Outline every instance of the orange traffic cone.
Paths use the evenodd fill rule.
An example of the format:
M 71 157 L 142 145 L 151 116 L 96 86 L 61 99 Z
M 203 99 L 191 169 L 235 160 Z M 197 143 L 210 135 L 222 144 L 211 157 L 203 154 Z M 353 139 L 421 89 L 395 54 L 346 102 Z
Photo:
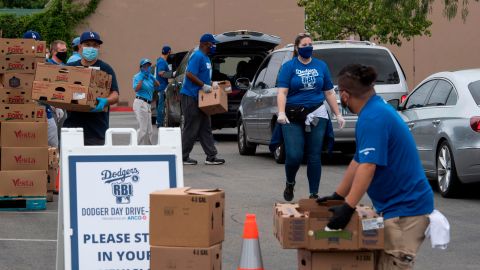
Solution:
M 256 216 L 253 214 L 246 214 L 246 220 L 244 226 L 242 253 L 238 270 L 264 270 L 263 265 L 260 247 L 258 230 L 256 220 Z

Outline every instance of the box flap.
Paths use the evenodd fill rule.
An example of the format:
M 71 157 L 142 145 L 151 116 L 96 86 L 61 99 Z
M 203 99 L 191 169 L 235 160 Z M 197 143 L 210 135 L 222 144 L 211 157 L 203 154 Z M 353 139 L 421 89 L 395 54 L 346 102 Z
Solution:
M 223 192 L 223 190 L 216 188 L 218 189 L 189 189 L 184 192 L 190 195 L 207 195 L 205 196 L 213 195 L 218 193 Z
M 298 204 L 280 204 L 280 203 L 275 206 L 276 215 L 280 216 L 289 217 L 305 217 L 305 213 L 299 211 L 298 206 Z

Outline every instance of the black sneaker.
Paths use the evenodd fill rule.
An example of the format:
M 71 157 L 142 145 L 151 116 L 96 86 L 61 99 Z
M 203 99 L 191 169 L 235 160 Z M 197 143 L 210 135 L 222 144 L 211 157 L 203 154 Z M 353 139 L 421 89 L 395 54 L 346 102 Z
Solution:
M 292 201 L 294 197 L 294 184 L 291 184 L 287 183 L 284 192 L 284 199 L 287 201 Z
M 208 165 L 221 165 L 225 163 L 225 160 L 224 159 L 220 159 L 215 157 L 211 158 L 207 158 L 205 161 L 205 164 Z
M 310 193 L 309 199 L 318 199 L 319 197 L 317 193 L 312 193 L 311 195 Z
M 195 160 L 190 158 L 187 158 L 183 160 L 183 165 L 196 165 L 199 163 Z

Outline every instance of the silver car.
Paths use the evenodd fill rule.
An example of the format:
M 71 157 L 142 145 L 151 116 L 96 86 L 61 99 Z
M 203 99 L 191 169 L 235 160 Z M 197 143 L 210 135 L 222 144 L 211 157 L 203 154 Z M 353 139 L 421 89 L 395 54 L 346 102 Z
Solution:
M 428 177 L 437 181 L 440 193 L 445 197 L 451 197 L 457 195 L 462 183 L 480 182 L 480 69 L 438 73 L 430 76 L 414 89 L 405 102 L 399 107 L 400 113 L 409 127 L 415 139 L 424 169 Z

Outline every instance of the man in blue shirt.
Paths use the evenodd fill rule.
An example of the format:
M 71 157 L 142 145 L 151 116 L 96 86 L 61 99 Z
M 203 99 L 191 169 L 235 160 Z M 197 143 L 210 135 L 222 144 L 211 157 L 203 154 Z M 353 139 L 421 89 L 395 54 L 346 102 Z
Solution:
M 152 63 L 149 59 L 143 58 L 140 62 L 140 70 L 133 78 L 133 88 L 136 93 L 136 97 L 133 103 L 133 107 L 138 123 L 139 121 L 138 138 L 138 144 L 145 145 L 153 145 L 153 132 L 151 122 L 151 102 L 155 88 L 160 85 L 151 72 L 151 67 Z
M 77 37 L 73 39 L 72 42 L 73 53 L 67 61 L 67 63 L 71 63 L 76 61 L 81 60 L 81 56 L 79 52 L 80 37 Z
M 156 68 L 156 79 L 160 84 L 157 88 L 158 94 L 157 109 L 156 107 L 157 115 L 157 120 L 156 118 L 157 127 L 162 127 L 164 123 L 164 109 L 165 95 L 165 91 L 168 85 L 168 78 L 171 78 L 172 76 L 169 65 L 167 62 L 168 57 L 171 53 L 171 48 L 166 44 L 162 49 L 162 55 L 157 59 Z
M 115 73 L 111 66 L 98 58 L 98 53 L 100 48 L 103 43 L 98 33 L 94 32 L 84 32 L 80 37 L 80 52 L 82 56 L 81 60 L 67 64 L 69 66 L 73 66 L 96 67 L 112 76 L 112 82 L 109 96 L 105 98 L 97 98 L 97 106 L 90 112 L 69 112 L 64 124 L 64 127 L 70 127 L 72 128 L 79 127 L 83 128 L 84 134 L 84 145 L 103 145 L 105 141 L 105 133 L 109 126 L 109 112 L 104 112 L 105 107 L 108 107 L 117 103 L 119 99 L 119 90 Z
M 346 67 L 340 72 L 338 86 L 342 105 L 359 116 L 356 128 L 356 138 L 357 148 L 356 153 L 346 172 L 342 181 L 333 195 L 318 199 L 319 204 L 328 200 L 344 200 L 344 204 L 330 208 L 334 215 L 326 226 L 331 229 L 345 229 L 358 204 L 366 191 L 370 197 L 377 212 L 384 216 L 385 222 L 385 249 L 380 258 L 377 269 L 412 269 L 417 251 L 425 238 L 424 234 L 429 222 L 428 215 L 432 213 L 434 208 L 433 193 L 423 170 L 414 139 L 406 125 L 395 110 L 380 97 L 376 95 L 373 85 L 377 77 L 376 71 L 371 67 L 359 65 L 351 65 Z
M 59 65 L 63 65 L 66 63 L 67 57 L 67 46 L 65 42 L 60 40 L 56 40 L 50 45 L 51 58 L 47 60 L 47 64 L 48 63 Z
M 198 138 L 207 157 L 204 164 L 211 165 L 220 165 L 225 163 L 225 160 L 216 157 L 217 153 L 214 143 L 210 120 L 210 117 L 200 110 L 198 106 L 198 93 L 201 89 L 207 93 L 211 92 L 211 85 L 212 67 L 210 59 L 208 55 L 214 55 L 217 42 L 212 34 L 207 33 L 201 37 L 200 42 L 199 49 L 192 54 L 187 65 L 186 74 L 181 92 L 181 107 L 184 120 L 184 127 L 182 133 L 182 141 L 183 161 L 184 165 L 196 165 L 197 161 L 189 157 L 195 143 Z

